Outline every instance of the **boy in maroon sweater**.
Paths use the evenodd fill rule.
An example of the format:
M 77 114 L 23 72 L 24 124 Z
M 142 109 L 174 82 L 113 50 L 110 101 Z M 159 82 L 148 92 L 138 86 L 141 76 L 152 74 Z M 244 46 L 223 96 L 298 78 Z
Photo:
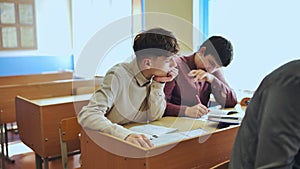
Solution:
M 198 51 L 189 56 L 183 56 L 175 59 L 177 64 L 179 72 L 177 77 L 173 81 L 166 83 L 164 90 L 166 96 L 167 104 L 164 115 L 167 116 L 184 116 L 198 118 L 207 113 L 210 99 L 210 94 L 213 94 L 216 101 L 223 107 L 234 107 L 237 103 L 237 99 L 234 91 L 229 86 L 224 77 L 220 68 L 228 66 L 232 60 L 233 56 L 233 48 L 231 42 L 220 36 L 212 36 L 202 44 Z

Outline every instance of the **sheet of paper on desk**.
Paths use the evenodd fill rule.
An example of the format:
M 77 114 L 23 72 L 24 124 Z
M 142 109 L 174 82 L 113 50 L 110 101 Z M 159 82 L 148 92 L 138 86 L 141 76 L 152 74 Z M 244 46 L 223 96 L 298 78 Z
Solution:
M 188 138 L 189 137 L 181 133 L 177 132 L 173 133 L 164 134 L 156 138 L 154 138 L 150 141 L 155 145 L 153 146 L 156 146 L 164 145 L 176 142 L 179 142 L 180 140 Z
M 192 130 L 184 132 L 180 132 L 189 138 L 203 135 L 209 132 L 203 129 L 199 128 L 199 129 Z
M 170 128 L 162 126 L 155 125 L 149 124 L 145 124 L 147 125 L 142 125 L 136 126 L 129 128 L 132 132 L 133 131 L 140 133 L 144 133 L 145 134 L 158 136 L 169 133 L 173 132 L 177 130 L 177 128 Z
M 158 146 L 172 143 L 180 141 L 180 140 L 198 136 L 200 136 L 207 133 L 207 131 L 203 129 L 189 130 L 191 131 L 181 132 L 175 132 L 178 130 L 175 128 L 169 128 L 167 127 L 154 125 L 150 124 L 148 124 L 144 125 L 136 126 L 129 128 L 131 131 L 135 131 L 136 133 L 143 134 L 149 138 L 154 145 L 154 146 Z
M 200 136 L 205 134 L 209 132 L 203 129 L 194 129 L 196 130 L 192 130 L 184 132 L 179 132 L 164 134 L 159 136 L 159 137 L 151 139 L 151 142 L 155 145 L 153 146 L 158 146 L 172 143 L 181 141 L 181 140 L 194 137 Z

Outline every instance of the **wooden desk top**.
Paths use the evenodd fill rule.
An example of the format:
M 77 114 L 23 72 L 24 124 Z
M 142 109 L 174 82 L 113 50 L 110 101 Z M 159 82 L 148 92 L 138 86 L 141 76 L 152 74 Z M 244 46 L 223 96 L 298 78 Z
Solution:
M 7 85 L 25 84 L 32 83 L 50 82 L 51 81 L 67 79 L 73 79 L 73 72 L 71 71 L 57 71 L 53 72 L 48 72 L 36 74 L 15 75 L 4 76 L 0 76 L 0 86 Z
M 215 131 L 216 127 L 217 127 L 218 123 L 209 121 L 204 121 L 198 120 L 191 118 L 179 117 L 175 117 L 167 116 L 155 121 L 148 123 L 150 124 L 167 127 L 172 128 L 177 128 L 178 130 L 178 132 L 182 132 L 186 131 L 193 130 L 200 128 L 210 131 Z M 133 123 L 123 126 L 126 128 L 128 128 L 139 125 L 143 125 L 146 123 Z
M 216 132 L 217 132 L 234 127 L 238 127 L 240 125 L 232 125 L 228 127 L 224 128 L 218 128 L 219 123 L 218 122 L 206 121 L 199 120 L 191 118 L 179 117 L 173 117 L 167 116 L 169 117 L 164 117 L 156 121 L 151 122 L 148 124 L 150 124 L 167 127 L 171 128 L 175 128 L 178 130 L 175 132 L 183 132 L 192 131 L 198 129 L 202 129 L 207 131 L 207 133 L 198 135 L 196 135 L 186 138 L 182 138 L 178 140 L 169 142 L 170 143 L 157 146 L 156 145 L 153 149 L 173 144 L 176 144 L 180 142 L 185 140 L 189 140 L 203 135 L 210 135 Z M 128 124 L 123 127 L 128 128 L 139 125 L 143 125 L 144 124 L 135 123 L 131 123 L 133 124 Z M 148 150 L 141 147 L 137 147 L 144 150 Z
M 148 123 L 150 124 L 167 127 L 173 128 L 177 128 L 179 132 L 181 132 L 198 129 L 201 128 L 210 132 L 212 132 L 216 131 L 217 128 L 219 123 L 218 122 L 206 121 L 201 120 L 192 118 L 184 117 L 175 117 L 167 116 L 155 121 Z M 245 106 L 241 106 L 237 105 L 237 109 L 238 107 L 239 106 L 240 110 L 233 108 L 222 109 L 226 111 L 235 110 L 241 113 L 244 113 L 246 109 L 246 107 Z M 134 126 L 146 124 L 144 123 L 131 123 L 126 125 L 123 127 L 129 128 Z
M 55 97 L 39 99 L 33 100 L 31 100 L 29 101 L 39 106 L 44 106 L 60 104 L 67 103 L 75 102 L 79 101 L 83 101 L 90 100 L 92 94 L 84 94 L 80 95 L 75 95 L 67 96 Z

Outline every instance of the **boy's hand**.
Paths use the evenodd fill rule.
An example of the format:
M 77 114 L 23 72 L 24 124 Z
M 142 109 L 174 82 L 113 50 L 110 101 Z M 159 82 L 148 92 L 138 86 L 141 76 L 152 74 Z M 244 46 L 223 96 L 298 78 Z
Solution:
M 175 68 L 173 68 L 168 72 L 167 76 L 163 77 L 164 76 L 156 76 L 152 79 L 158 82 L 169 82 L 173 80 L 178 74 L 178 69 L 174 67 Z
M 136 145 L 146 148 L 150 148 L 154 146 L 151 142 L 149 138 L 148 138 L 143 134 L 133 134 L 135 133 L 128 135 L 125 139 L 125 140 L 130 142 Z
M 200 69 L 196 70 L 191 70 L 188 74 L 188 76 L 194 77 L 194 81 L 197 82 L 201 82 L 206 81 L 210 83 L 212 83 L 213 79 L 214 79 L 214 75 L 211 74 L 207 72 Z
M 208 113 L 209 112 L 208 108 L 204 105 L 203 105 L 200 103 L 191 107 L 187 107 L 184 113 L 185 115 L 185 116 L 194 118 L 198 118 Z

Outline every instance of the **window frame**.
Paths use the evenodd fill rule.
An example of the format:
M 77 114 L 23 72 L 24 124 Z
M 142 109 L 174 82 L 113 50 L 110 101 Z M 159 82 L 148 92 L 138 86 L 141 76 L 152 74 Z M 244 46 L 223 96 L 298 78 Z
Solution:
M 35 1 L 33 0 L 0 0 L 0 6 L 3 4 L 13 4 L 14 8 L 11 9 L 15 11 L 14 12 L 10 17 L 14 19 L 14 23 L 6 23 L 1 22 L 1 18 L 4 17 L 5 13 L 3 14 L 0 7 L 0 51 L 7 50 L 26 50 L 37 49 L 37 40 L 35 10 Z M 22 5 L 29 5 L 29 8 L 27 8 L 27 13 L 28 13 L 27 19 L 30 21 L 26 23 L 26 21 L 26 17 L 25 15 L 25 20 L 23 20 L 24 23 L 21 22 L 22 17 L 20 17 L 20 12 L 21 8 L 19 7 Z M 16 41 L 12 41 L 9 39 L 4 39 L 5 37 L 9 38 L 12 37 L 16 37 Z M 4 30 L 8 30 L 7 34 L 4 34 Z M 14 30 L 15 28 L 15 31 L 11 32 L 8 31 L 10 30 Z

